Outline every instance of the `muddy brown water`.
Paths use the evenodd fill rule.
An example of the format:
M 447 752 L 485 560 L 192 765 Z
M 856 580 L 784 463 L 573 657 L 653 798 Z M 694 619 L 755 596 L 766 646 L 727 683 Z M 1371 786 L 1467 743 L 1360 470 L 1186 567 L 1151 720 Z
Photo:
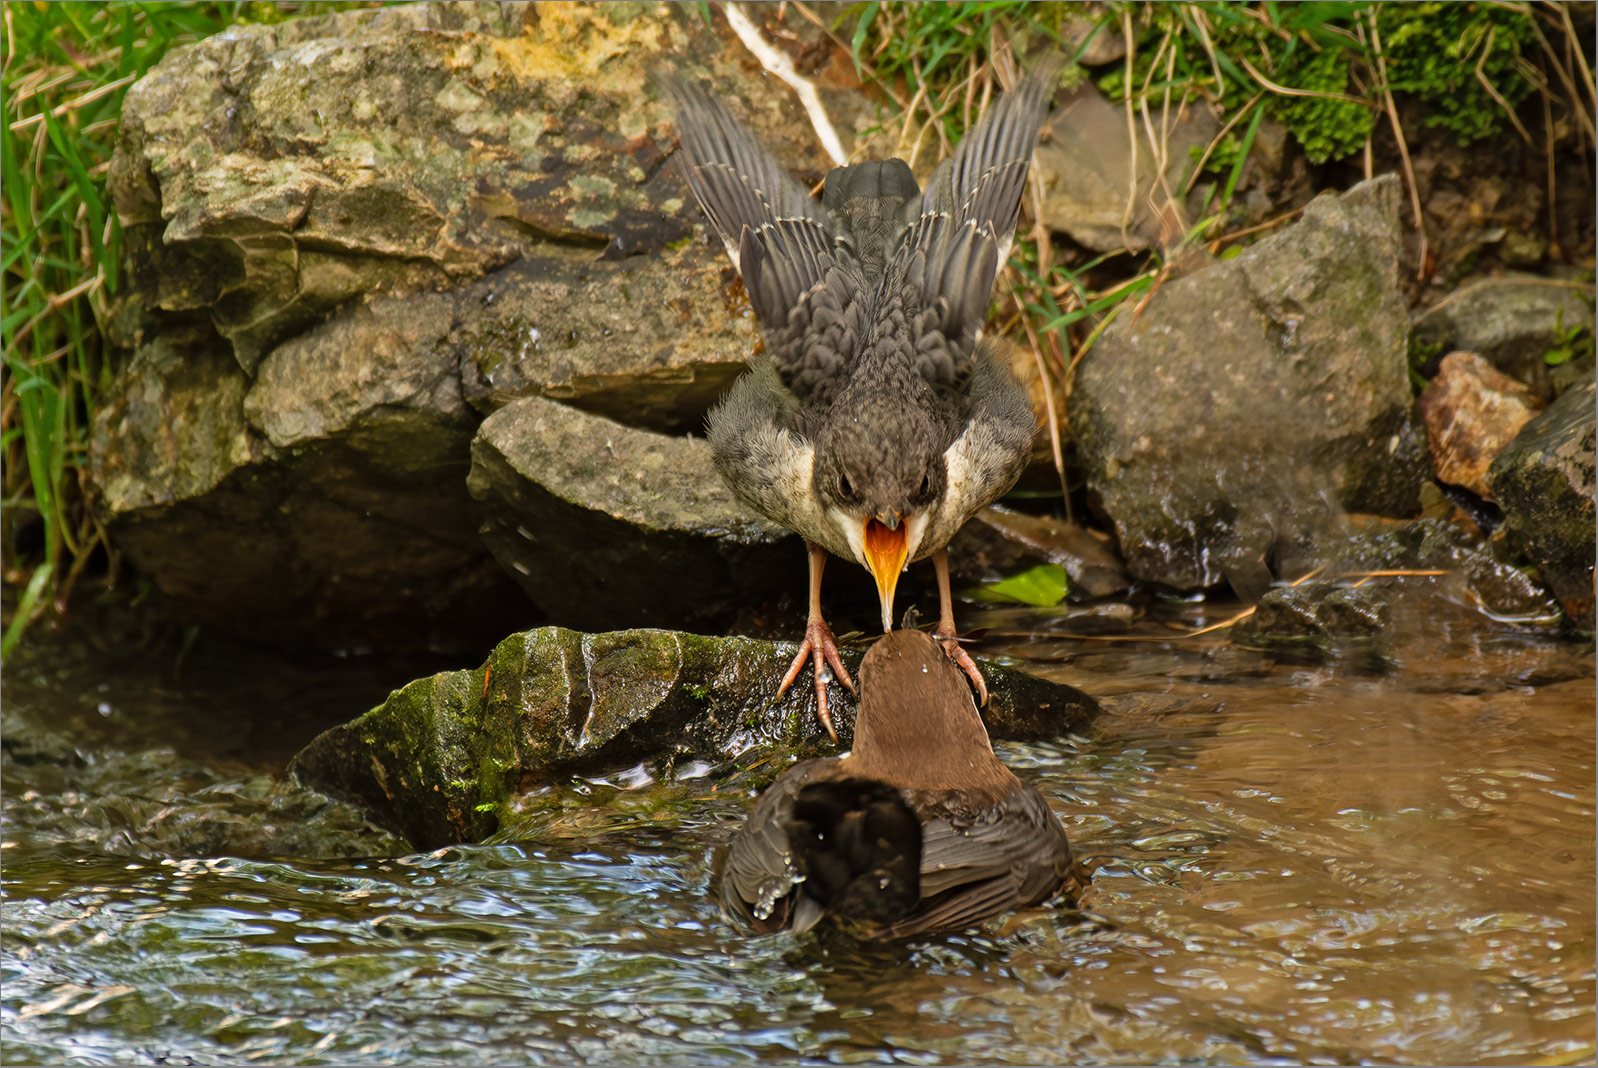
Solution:
M 1594 1055 L 1594 677 L 1591 647 L 1489 620 L 1460 606 L 1430 602 L 1398 618 L 1387 654 L 1320 658 L 1238 649 L 1219 635 L 1170 642 L 1171 623 L 1144 622 L 1123 642 L 1069 637 L 1081 621 L 1026 609 L 986 611 L 984 651 L 1017 655 L 1033 670 L 1124 702 L 1089 735 L 999 749 L 1052 800 L 1093 877 L 1078 909 L 1035 909 L 976 931 L 871 947 L 832 938 L 741 940 L 707 897 L 712 850 L 750 806 L 746 788 L 724 768 L 696 766 L 669 784 L 635 773 L 560 785 L 528 799 L 505 841 L 410 855 L 355 813 L 290 792 L 270 774 L 317 728 L 435 665 L 361 659 L 290 664 L 242 651 L 192 649 L 180 675 L 166 656 L 109 656 L 67 642 L 21 651 L 5 666 L 0 1031 L 6 1063 L 1376 1063 L 1590 1063 Z M 1220 617 L 1218 609 L 1173 609 L 1184 627 Z

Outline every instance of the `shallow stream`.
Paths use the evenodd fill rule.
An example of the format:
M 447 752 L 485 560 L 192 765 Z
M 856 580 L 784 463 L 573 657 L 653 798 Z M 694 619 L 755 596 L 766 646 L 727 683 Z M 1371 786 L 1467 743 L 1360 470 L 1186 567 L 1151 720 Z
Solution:
M 1022 609 L 988 611 L 985 647 L 1100 696 L 1157 694 L 1173 710 L 1110 713 L 1086 736 L 999 749 L 1056 807 L 1093 879 L 1078 909 L 1033 910 L 974 932 L 871 947 L 833 938 L 741 940 L 721 920 L 707 893 L 713 849 L 751 804 L 741 778 L 704 766 L 669 784 L 634 775 L 564 784 L 529 799 L 510 841 L 410 855 L 354 812 L 286 788 L 271 775 L 320 727 L 363 710 L 392 686 L 439 665 L 359 659 L 293 664 L 243 651 L 193 649 L 178 672 L 171 655 L 106 654 L 72 642 L 38 643 L 6 663 L 0 1032 L 6 1063 L 1149 1063 L 1580 1063 L 1594 1058 L 1594 683 L 1592 649 L 1430 604 L 1397 624 L 1389 656 L 1291 657 L 1234 647 L 1219 633 L 1185 641 L 1072 639 L 1075 620 Z M 1147 623 L 1126 637 L 1169 638 L 1169 624 Z M 1188 625 L 1220 617 L 1198 605 L 1179 613 Z

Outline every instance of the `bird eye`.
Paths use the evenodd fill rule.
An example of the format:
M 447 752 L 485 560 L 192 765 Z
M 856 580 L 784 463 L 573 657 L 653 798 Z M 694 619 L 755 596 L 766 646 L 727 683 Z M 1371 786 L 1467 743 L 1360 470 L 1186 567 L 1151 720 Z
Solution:
M 920 485 L 919 494 L 920 498 L 930 498 L 932 489 L 931 484 L 930 472 L 925 474 Z
M 840 496 L 846 499 L 853 499 L 855 495 L 852 485 L 846 474 L 840 474 L 839 483 Z

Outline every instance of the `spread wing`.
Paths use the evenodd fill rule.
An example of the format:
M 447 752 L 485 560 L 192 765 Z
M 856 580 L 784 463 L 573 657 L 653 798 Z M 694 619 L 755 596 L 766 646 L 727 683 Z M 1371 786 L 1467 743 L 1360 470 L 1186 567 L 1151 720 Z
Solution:
M 1070 872 L 1071 854 L 1064 828 L 1035 789 L 1029 787 L 1016 791 L 977 824 L 964 825 L 954 818 L 935 818 L 924 824 L 921 869 L 921 905 L 914 913 L 883 932 L 893 938 L 935 929 L 970 927 L 999 914 L 1045 901 L 1063 886 Z
M 719 236 L 744 282 L 752 306 L 767 336 L 767 350 L 784 385 L 803 402 L 833 384 L 863 333 L 864 307 L 856 307 L 862 290 L 857 265 L 840 252 L 828 213 L 713 96 L 697 86 L 664 72 L 656 77 L 677 115 L 682 175 Z
M 826 204 L 818 203 L 715 98 L 697 86 L 665 73 L 656 78 L 677 113 L 682 173 L 740 273 L 767 338 L 767 352 L 783 384 L 805 406 L 827 406 L 862 350 L 887 341 L 912 344 L 914 363 L 926 381 L 964 391 L 971 379 L 974 354 L 996 274 L 1008 255 L 1028 168 L 1058 67 L 1047 63 L 995 104 L 920 193 L 907 166 L 896 159 L 836 169 L 826 179 Z
M 721 873 L 720 898 L 724 914 L 742 929 L 763 935 L 792 928 L 798 934 L 819 919 L 819 909 L 799 910 L 799 906 L 809 899 L 796 891 L 800 880 L 788 834 L 794 798 L 802 787 L 837 764 L 834 758 L 805 761 L 789 770 L 761 796 L 750 816 L 730 841 Z
M 1057 59 L 1040 64 L 1018 87 L 1002 96 L 962 141 L 954 155 L 936 167 L 923 198 L 923 214 L 945 214 L 957 225 L 969 223 L 995 237 L 1000 263 L 1007 259 L 1032 156 L 1059 73 Z
M 1033 152 L 1056 80 L 1059 64 L 1049 61 L 1038 68 L 1017 88 L 1003 96 L 961 142 L 955 154 L 936 168 L 922 197 L 921 214 L 910 229 L 895 259 L 904 266 L 898 276 L 921 307 L 915 325 L 918 369 L 930 382 L 964 388 L 971 378 L 973 356 L 996 275 L 1008 256 Z
M 741 251 L 744 229 L 756 230 L 783 220 L 820 229 L 820 244 L 830 245 L 826 214 L 804 186 L 785 171 L 723 104 L 702 88 L 667 72 L 659 72 L 655 79 L 674 110 L 677 120 L 681 173 L 722 240 L 734 265 L 742 274 Z

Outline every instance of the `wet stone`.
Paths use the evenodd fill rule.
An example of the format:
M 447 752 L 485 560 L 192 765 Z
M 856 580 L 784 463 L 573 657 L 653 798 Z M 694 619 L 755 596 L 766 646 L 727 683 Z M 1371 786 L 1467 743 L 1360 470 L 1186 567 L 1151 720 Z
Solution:
M 1411 357 L 1421 374 L 1431 377 L 1445 354 L 1464 349 L 1478 354 L 1496 369 L 1528 386 L 1541 405 L 1547 405 L 1558 393 L 1592 369 L 1591 348 L 1583 358 L 1555 367 L 1546 362 L 1547 353 L 1583 330 L 1590 341 L 1594 325 L 1593 286 L 1530 275 L 1509 275 L 1485 279 L 1457 290 L 1420 315 L 1413 323 L 1409 342 Z
M 1442 572 L 1436 579 L 1457 588 L 1460 597 L 1495 618 L 1540 623 L 1558 618 L 1559 606 L 1546 589 L 1521 569 L 1499 559 L 1485 545 L 1446 521 L 1429 518 L 1394 524 L 1382 530 L 1354 535 L 1328 549 L 1333 573 L 1350 574 L 1385 571 Z M 1380 585 L 1390 580 L 1378 578 L 1372 585 Z
M 1595 468 L 1595 386 L 1590 374 L 1586 382 L 1567 390 L 1546 412 L 1531 421 L 1499 456 L 1489 474 L 1491 485 L 1506 516 L 1505 533 L 1509 544 L 1533 564 L 1558 599 L 1570 622 L 1582 630 L 1593 630 L 1594 621 Z
M 480 669 L 446 672 L 411 682 L 364 716 L 325 732 L 292 759 L 290 770 L 300 783 L 360 803 L 420 848 L 480 840 L 498 827 L 500 809 L 517 794 L 566 776 L 603 774 L 645 763 L 663 773 L 686 761 L 724 761 L 755 747 L 780 745 L 832 752 L 815 715 L 815 693 L 807 675 L 778 699 L 776 689 L 798 646 L 743 638 L 714 638 L 669 631 L 639 630 L 592 634 L 551 627 L 511 635 L 500 644 Z M 991 698 L 981 714 L 995 740 L 1031 740 L 1056 737 L 1089 724 L 1098 704 L 1082 692 L 995 664 L 982 663 Z M 849 693 L 833 682 L 828 697 L 841 748 L 850 745 L 855 706 Z M 862 651 L 846 647 L 842 654 L 851 674 L 858 670 Z
M 722 627 L 746 605 L 776 594 L 793 582 L 804 553 L 796 536 L 743 508 L 716 474 L 706 440 L 662 434 L 625 426 L 541 397 L 526 397 L 507 405 L 484 421 L 472 446 L 472 468 L 466 483 L 482 517 L 481 539 L 533 602 L 553 618 L 589 629 L 637 625 Z
M 521 396 L 541 395 L 636 427 L 668 432 L 702 433 L 706 412 L 745 367 L 760 341 L 753 315 L 719 245 L 693 242 L 655 257 L 632 257 L 616 262 L 566 257 L 530 257 L 466 289 L 452 344 L 466 401 L 485 416 Z
M 1405 343 L 1408 318 L 1398 284 L 1400 185 L 1389 175 L 1310 202 L 1299 223 L 1229 259 L 1163 285 L 1136 318 L 1120 320 L 1081 361 L 1069 403 L 1070 423 L 1093 501 L 1113 522 L 1128 571 L 1140 579 L 1185 592 L 1228 582 L 1249 601 L 1270 587 L 1272 560 L 1316 545 L 1341 524 L 1344 510 L 1399 517 L 1416 514 L 1427 464 L 1423 439 L 1411 421 Z
M 1368 586 L 1351 587 L 1310 581 L 1296 586 L 1273 588 L 1258 602 L 1253 616 L 1233 628 L 1233 638 L 1246 643 L 1309 639 L 1333 642 L 1340 640 L 1373 638 L 1381 634 L 1391 618 L 1384 594 Z

